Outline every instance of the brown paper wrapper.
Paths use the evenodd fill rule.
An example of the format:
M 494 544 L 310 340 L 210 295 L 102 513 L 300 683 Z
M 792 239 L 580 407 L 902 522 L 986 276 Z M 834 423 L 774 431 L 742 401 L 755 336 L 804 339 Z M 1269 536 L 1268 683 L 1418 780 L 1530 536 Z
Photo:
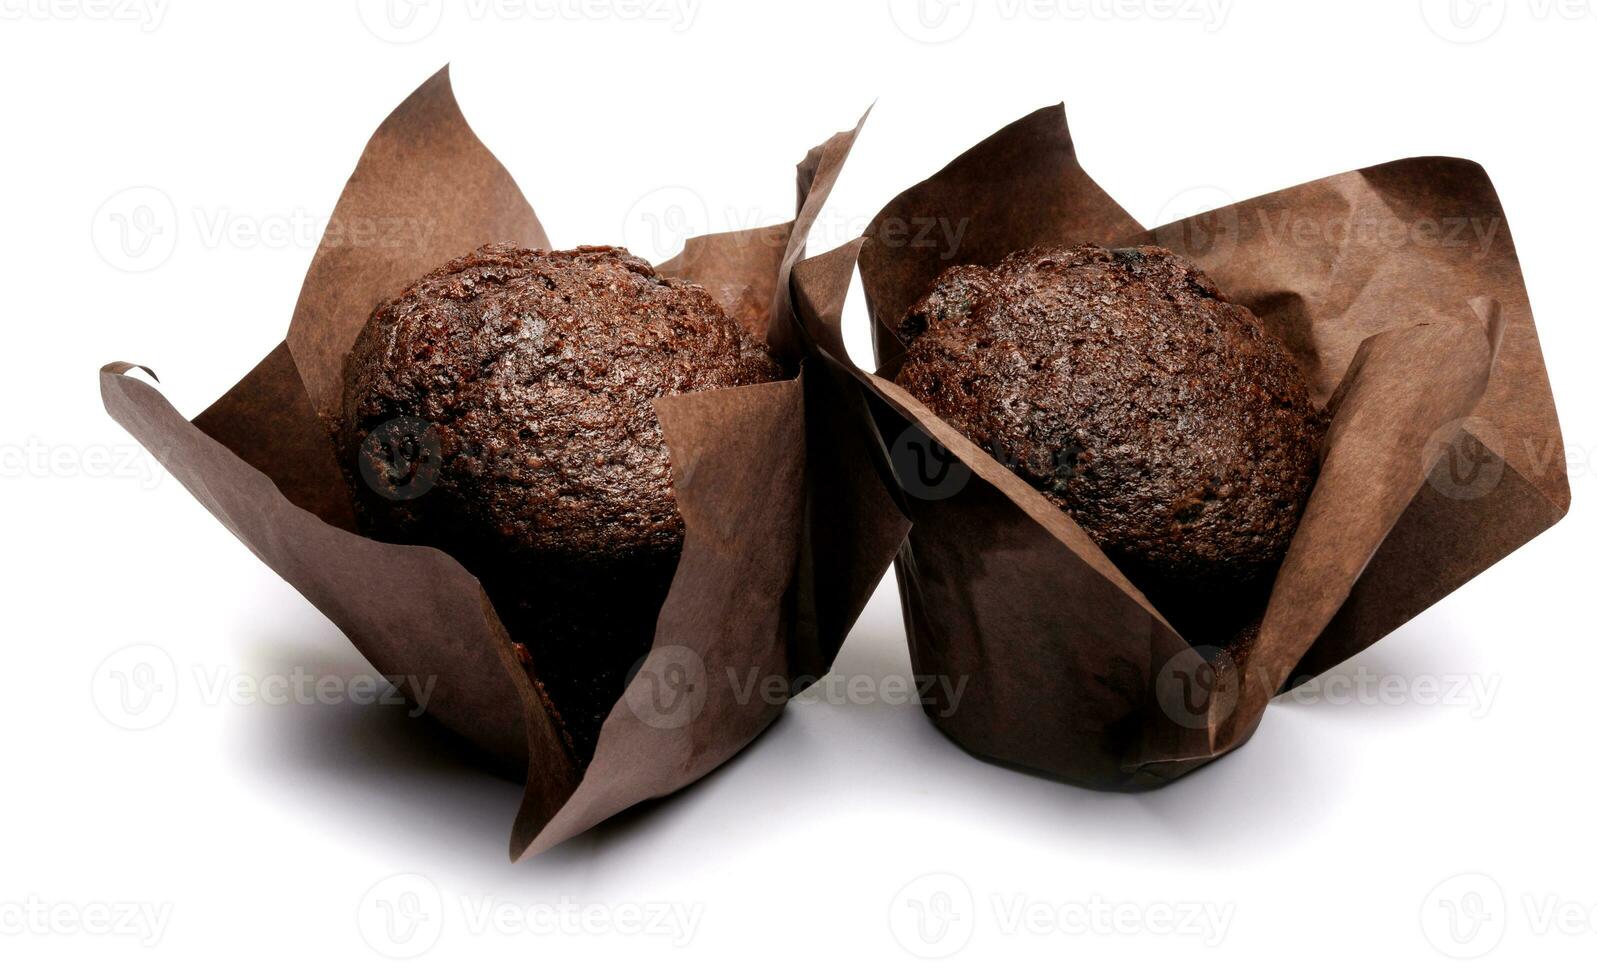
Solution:
M 914 671 L 966 684 L 959 703 L 923 702 L 933 723 L 974 754 L 1101 789 L 1161 785 L 1241 745 L 1254 732 L 1271 697 L 1361 651 L 1560 519 L 1570 502 L 1560 430 L 1511 236 L 1488 176 L 1473 162 L 1443 158 L 1409 159 L 1327 178 L 1148 231 L 1142 228 L 1080 168 L 1062 107 L 1051 107 L 1013 123 L 889 203 L 857 242 L 799 264 L 793 284 L 806 344 L 832 389 L 828 424 L 849 456 L 832 498 L 843 526 L 878 548 L 909 527 L 896 561 Z M 892 383 L 904 348 L 894 330 L 907 309 L 950 264 L 991 263 L 1022 247 L 1080 243 L 1161 245 L 1189 257 L 1285 340 L 1333 415 L 1316 486 L 1272 591 L 1255 643 L 1243 656 L 1191 648 L 1067 515 Z M 857 260 L 871 314 L 879 370 L 868 374 L 851 363 L 841 341 L 840 310 Z
M 584 769 L 575 765 L 500 620 L 475 577 L 441 550 L 381 543 L 356 534 L 350 498 L 322 418 L 336 416 L 343 359 L 375 305 L 416 277 L 487 242 L 510 241 L 547 249 L 549 240 L 514 181 L 469 129 L 454 99 L 446 67 L 401 104 L 372 136 L 341 197 L 308 272 L 286 340 L 192 423 L 121 362 L 102 369 L 101 388 L 106 409 L 246 545 L 334 622 L 380 673 L 427 680 L 433 685 L 422 707 L 480 751 L 487 764 L 526 783 L 510 837 L 512 859 L 539 853 L 632 805 L 691 784 L 740 751 L 780 714 L 783 697 L 828 668 L 856 612 L 830 598 L 829 583 L 850 573 L 834 567 L 847 551 L 805 539 L 813 528 L 805 415 L 811 373 L 800 369 L 787 279 L 857 131 L 838 133 L 800 164 L 800 206 L 795 222 L 694 239 L 661 270 L 706 286 L 795 371 L 792 380 L 656 400 L 686 531 L 683 553 L 656 626 L 654 645 L 602 727 L 594 757 Z M 754 683 L 772 678 L 789 682 L 787 689 Z

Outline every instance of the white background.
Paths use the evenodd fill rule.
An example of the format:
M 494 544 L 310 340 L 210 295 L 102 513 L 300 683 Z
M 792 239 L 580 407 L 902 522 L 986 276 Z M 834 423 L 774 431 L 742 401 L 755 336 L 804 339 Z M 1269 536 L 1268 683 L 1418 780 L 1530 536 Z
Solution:
M 750 2 L 418 5 L 407 27 L 354 0 L 261 4 L 0 0 L 5 383 L 0 384 L 6 651 L 0 701 L 7 787 L 0 815 L 0 970 L 7 975 L 405 975 L 497 967 L 521 974 L 815 976 L 998 968 L 1020 974 L 1343 977 L 1363 973 L 1587 975 L 1597 955 L 1597 858 L 1592 843 L 1589 453 L 1593 444 L 1591 191 L 1597 4 L 1518 4 L 1389 0 L 1082 3 Z M 401 707 L 324 697 L 306 705 L 249 695 L 249 684 L 366 674 L 350 644 L 156 467 L 100 409 L 95 370 L 113 358 L 152 364 L 177 407 L 194 414 L 280 341 L 324 217 L 373 127 L 446 60 L 467 118 L 519 181 L 558 246 L 619 241 L 657 260 L 675 248 L 639 235 L 641 214 L 664 216 L 666 229 L 721 230 L 790 217 L 793 166 L 803 151 L 880 101 L 811 244 L 815 253 L 851 238 L 890 196 L 1023 112 L 1064 99 L 1085 166 L 1145 225 L 1363 165 L 1421 153 L 1469 156 L 1489 168 L 1512 223 L 1569 445 L 1576 506 L 1569 519 L 1350 663 L 1313 703 L 1278 702 L 1249 746 L 1166 791 L 1102 795 L 977 762 L 934 731 L 916 706 L 869 697 L 801 702 L 745 754 L 700 784 L 519 866 L 504 857 L 519 788 L 474 771 Z M 849 639 L 837 671 L 877 681 L 909 670 L 890 580 Z M 138 716 L 121 711 L 116 676 L 144 663 L 164 698 Z M 384 937 L 388 910 L 416 929 Z M 1436 704 L 1426 683 L 1464 690 Z

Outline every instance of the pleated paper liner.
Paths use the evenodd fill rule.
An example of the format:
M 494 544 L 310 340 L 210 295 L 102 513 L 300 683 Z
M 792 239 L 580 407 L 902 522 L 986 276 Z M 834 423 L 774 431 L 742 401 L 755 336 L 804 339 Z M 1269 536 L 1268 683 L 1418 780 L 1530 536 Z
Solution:
M 832 390 L 825 425 L 848 457 L 833 464 L 846 474 L 820 482 L 840 523 L 861 541 L 886 542 L 909 528 L 895 559 L 914 672 L 947 679 L 929 690 L 961 690 L 958 702 L 923 704 L 931 721 L 972 753 L 1100 789 L 1160 785 L 1238 747 L 1253 734 L 1272 696 L 1360 652 L 1559 520 L 1570 506 L 1561 433 L 1512 239 L 1492 184 L 1479 165 L 1449 157 L 1409 159 L 1342 174 L 1220 209 L 1151 231 L 1142 229 L 1078 164 L 1062 107 L 1052 106 L 1006 127 L 888 204 L 858 241 L 800 264 L 792 283 L 812 362 Z M 1244 654 L 1192 648 L 1067 515 L 892 383 L 904 348 L 894 331 L 904 312 L 948 265 L 992 263 L 1025 246 L 1080 243 L 1161 245 L 1189 257 L 1284 340 L 1333 414 L 1317 483 L 1273 587 L 1256 640 Z M 870 311 L 878 363 L 875 373 L 855 367 L 841 341 L 841 308 L 857 261 Z M 852 587 L 869 591 L 858 567 Z
M 192 423 L 122 362 L 105 367 L 100 380 L 106 408 L 240 540 L 334 622 L 378 671 L 391 678 L 423 678 L 432 684 L 420 706 L 476 747 L 490 766 L 526 783 L 509 842 L 513 859 L 541 852 L 642 800 L 668 794 L 699 779 L 746 746 L 781 713 L 781 700 L 747 679 L 777 677 L 799 684 L 826 671 L 858 609 L 828 597 L 831 580 L 847 577 L 847 549 L 813 542 L 805 419 L 809 373 L 802 368 L 786 283 L 808 231 L 858 131 L 842 132 L 811 152 L 799 169 L 802 197 L 795 222 L 693 239 L 662 271 L 705 285 L 748 329 L 766 338 L 790 372 L 791 380 L 656 400 L 686 531 L 684 549 L 645 660 L 604 723 L 594 756 L 585 768 L 571 758 L 511 639 L 476 578 L 440 550 L 371 541 L 356 532 L 349 494 L 322 419 L 336 416 L 343 359 L 375 305 L 427 271 L 486 243 L 508 241 L 546 249 L 550 241 L 513 179 L 471 131 L 456 104 L 446 68 L 425 83 L 389 116 L 370 139 L 338 203 L 308 272 L 285 341 Z

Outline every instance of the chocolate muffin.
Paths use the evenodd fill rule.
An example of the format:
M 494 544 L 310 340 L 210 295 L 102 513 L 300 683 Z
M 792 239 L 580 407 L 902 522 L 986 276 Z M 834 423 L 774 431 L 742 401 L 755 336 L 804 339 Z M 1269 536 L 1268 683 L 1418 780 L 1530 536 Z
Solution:
M 780 371 L 766 348 L 697 285 L 660 277 L 648 263 L 614 247 L 545 252 L 498 243 L 486 246 L 421 278 L 374 311 L 346 360 L 342 417 L 335 426 L 364 532 L 384 540 L 440 547 L 478 576 L 515 640 L 525 647 L 532 675 L 561 724 L 578 764 L 591 760 L 600 725 L 624 688 L 627 671 L 650 650 L 653 629 L 680 555 L 684 529 L 673 491 L 669 457 L 652 398 L 776 380 Z
M 946 270 L 905 316 L 900 330 L 909 347 L 896 380 L 903 388 L 1065 510 L 1191 642 L 1224 645 L 1257 616 L 1313 486 L 1324 419 L 1288 350 L 1243 306 L 1230 303 L 1206 274 L 1162 247 L 1107 248 L 1042 246 L 1011 254 L 994 267 L 962 266 Z

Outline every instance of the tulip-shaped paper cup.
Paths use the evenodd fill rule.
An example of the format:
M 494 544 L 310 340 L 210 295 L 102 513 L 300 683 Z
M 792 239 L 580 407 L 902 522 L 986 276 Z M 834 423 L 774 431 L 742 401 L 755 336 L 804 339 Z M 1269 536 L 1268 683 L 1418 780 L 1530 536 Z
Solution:
M 121 362 L 102 369 L 105 407 L 247 546 L 330 618 L 383 675 L 427 682 L 427 692 L 405 691 L 433 716 L 474 745 L 496 770 L 525 779 L 525 795 L 510 836 L 513 859 L 541 852 L 642 800 L 668 794 L 700 778 L 743 748 L 780 714 L 784 698 L 827 668 L 855 613 L 817 600 L 816 580 L 827 580 L 838 549 L 811 543 L 805 419 L 806 389 L 786 285 L 809 229 L 852 143 L 854 132 L 841 133 L 811 152 L 799 168 L 801 198 L 797 219 L 782 225 L 692 239 L 660 271 L 705 286 L 746 329 L 768 341 L 790 380 L 656 399 L 685 531 L 683 548 L 648 649 L 603 722 L 590 762 L 578 759 L 562 735 L 518 641 L 534 646 L 538 637 L 511 637 L 477 579 L 439 549 L 383 543 L 357 533 L 351 492 L 325 420 L 338 418 L 343 360 L 376 305 L 445 262 L 494 241 L 548 249 L 546 234 L 510 176 L 474 136 L 457 107 L 445 68 L 401 104 L 371 137 L 328 225 L 351 233 L 324 237 L 311 264 L 285 342 L 192 423 Z
M 924 703 L 929 718 L 956 742 L 978 755 L 1097 788 L 1162 785 L 1241 745 L 1255 730 L 1271 697 L 1364 649 L 1562 518 L 1570 500 L 1559 425 L 1512 239 L 1489 178 L 1474 162 L 1444 158 L 1409 159 L 1335 176 L 1146 231 L 1100 189 L 1078 164 L 1062 107 L 1052 107 L 1013 123 L 890 202 L 857 242 L 799 264 L 792 284 L 813 370 L 849 396 L 830 399 L 831 429 L 847 433 L 852 458 L 838 467 L 884 478 L 867 492 L 838 483 L 830 504 L 857 534 L 882 541 L 910 526 L 896 562 L 915 673 L 949 678 L 924 690 L 961 690 L 958 704 Z M 1068 515 L 893 383 L 906 348 L 897 326 L 942 270 L 958 264 L 991 264 L 1024 247 L 1086 243 L 1115 247 L 1154 244 L 1187 257 L 1285 342 L 1329 416 L 1317 481 L 1273 585 L 1251 648 L 1193 648 Z M 841 341 L 840 316 L 851 272 L 857 261 L 871 313 L 878 365 L 874 374 L 853 366 Z

